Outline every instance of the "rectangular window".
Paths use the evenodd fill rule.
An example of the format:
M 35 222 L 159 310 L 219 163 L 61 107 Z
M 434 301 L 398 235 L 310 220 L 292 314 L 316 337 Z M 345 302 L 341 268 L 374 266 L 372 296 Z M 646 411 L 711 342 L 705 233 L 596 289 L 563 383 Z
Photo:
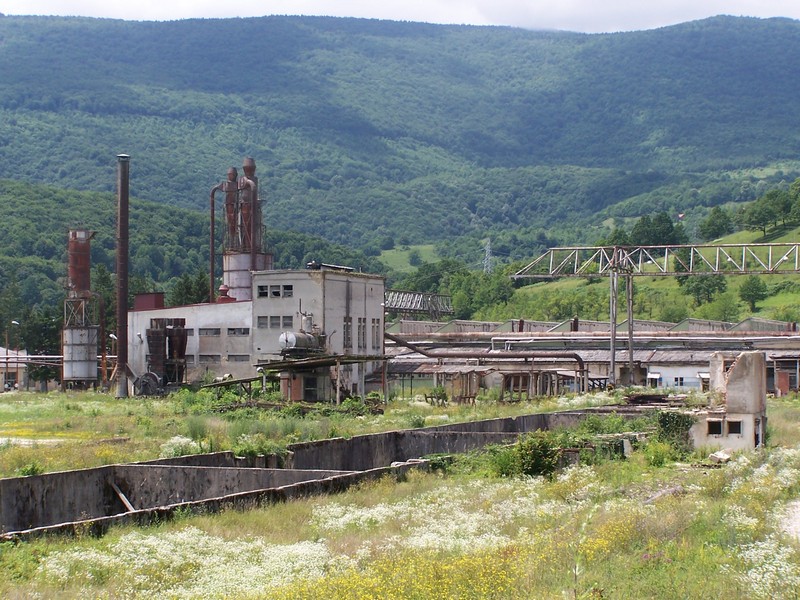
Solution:
M 722 435 L 722 420 L 707 420 L 707 431 L 708 435 Z
M 281 286 L 279 285 L 270 285 L 269 288 L 269 296 L 272 298 L 277 298 L 281 297 Z
M 187 355 L 186 358 L 186 365 L 190 367 L 195 365 L 195 356 L 193 355 Z
M 346 350 L 352 348 L 352 317 L 343 317 L 343 346 Z
M 683 387 L 684 385 L 684 377 L 674 377 L 674 386 L 677 387 Z
M 376 350 L 380 350 L 381 346 L 381 338 L 380 323 L 380 319 L 372 319 L 372 348 Z
M 270 327 L 271 328 L 275 329 L 279 329 L 281 326 L 281 317 L 278 315 L 273 315 L 269 317 Z
M 290 330 L 293 329 L 293 316 L 289 315 L 290 316 L 282 316 L 282 328 Z
M 227 328 L 227 336 L 249 336 L 250 332 L 250 328 L 245 328 Z
M 257 287 L 257 291 L 258 297 L 268 297 L 269 295 L 269 286 L 265 285 L 260 285 Z
M 250 362 L 250 355 L 236 354 L 228 354 L 228 362 Z
M 366 318 L 358 318 L 357 323 L 357 340 L 359 349 L 366 349 Z
M 269 316 L 258 316 L 257 319 L 257 327 L 260 328 L 268 328 L 269 326 Z
M 221 336 L 221 328 L 199 328 L 198 332 L 199 336 Z
M 194 336 L 194 329 L 192 328 L 186 328 L 185 330 L 187 337 L 190 336 Z
M 283 285 L 282 290 L 282 295 L 284 298 L 288 298 L 293 297 L 293 285 Z
M 727 421 L 728 435 L 742 435 L 742 421 Z
M 199 354 L 199 364 L 221 364 L 221 355 L 217 355 Z

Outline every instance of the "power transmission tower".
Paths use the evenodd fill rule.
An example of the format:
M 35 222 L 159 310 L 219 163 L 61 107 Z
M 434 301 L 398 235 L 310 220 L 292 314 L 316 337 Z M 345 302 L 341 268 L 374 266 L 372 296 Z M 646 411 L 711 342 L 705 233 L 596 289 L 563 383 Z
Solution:
M 492 256 L 491 239 L 487 239 L 485 246 L 485 251 L 483 263 L 483 269 L 485 274 L 491 274 L 493 269 L 492 264 Z

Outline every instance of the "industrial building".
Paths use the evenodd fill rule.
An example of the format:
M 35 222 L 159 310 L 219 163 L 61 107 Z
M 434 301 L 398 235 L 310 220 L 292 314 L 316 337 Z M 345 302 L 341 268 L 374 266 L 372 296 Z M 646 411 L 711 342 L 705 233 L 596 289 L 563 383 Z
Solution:
M 262 216 L 254 159 L 245 158 L 243 178 L 231 167 L 226 181 L 211 189 L 211 282 L 215 280 L 215 193 L 224 192 L 223 283 L 217 290 L 210 288 L 211 303 L 165 308 L 163 294 L 150 294 L 137 298 L 132 310 L 128 312 L 128 367 L 135 384 L 150 392 L 166 385 L 220 378 L 234 379 L 256 378 L 258 369 L 279 373 L 284 397 L 294 401 L 318 401 L 366 394 L 369 376 L 383 369 L 384 277 L 359 273 L 345 266 L 312 263 L 304 270 L 273 270 L 271 255 L 264 250 Z

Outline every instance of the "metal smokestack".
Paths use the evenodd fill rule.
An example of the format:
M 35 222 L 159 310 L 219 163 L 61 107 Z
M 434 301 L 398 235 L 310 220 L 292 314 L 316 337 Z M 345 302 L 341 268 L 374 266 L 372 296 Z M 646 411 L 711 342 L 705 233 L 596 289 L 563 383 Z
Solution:
M 128 329 L 127 325 L 128 309 L 127 303 L 128 293 L 129 222 L 129 181 L 130 155 L 121 154 L 116 157 L 118 161 L 117 178 L 118 208 L 117 221 L 117 250 L 116 263 L 117 285 L 117 308 L 116 312 L 117 322 L 117 387 L 116 398 L 128 398 Z

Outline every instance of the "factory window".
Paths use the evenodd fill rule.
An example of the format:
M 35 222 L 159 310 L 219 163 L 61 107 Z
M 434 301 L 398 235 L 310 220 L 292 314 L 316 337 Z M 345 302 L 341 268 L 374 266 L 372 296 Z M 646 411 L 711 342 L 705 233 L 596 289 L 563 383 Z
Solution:
M 281 286 L 279 285 L 270 285 L 269 288 L 269 296 L 273 298 L 277 298 L 281 297 Z
M 279 329 L 281 326 L 281 316 L 277 315 L 273 315 L 269 317 L 270 327 L 270 328 Z
M 269 286 L 265 285 L 259 285 L 257 289 L 258 297 L 268 297 L 269 295 Z
M 193 355 L 187 355 L 185 361 L 186 359 L 186 366 L 194 366 L 195 364 L 195 356 Z
M 199 364 L 221 364 L 221 356 L 219 355 L 199 354 Z
M 286 298 L 291 297 L 293 297 L 293 285 L 283 285 L 282 290 L 282 296 Z
M 366 349 L 366 318 L 358 318 L 357 325 L 357 341 L 359 349 Z
M 376 350 L 380 350 L 381 346 L 380 325 L 380 319 L 372 319 L 372 348 Z
M 728 435 L 742 435 L 742 421 L 727 421 Z
M 194 336 L 194 329 L 192 328 L 186 328 L 185 331 L 187 336 Z
M 250 355 L 234 354 L 228 354 L 228 362 L 250 362 Z
M 712 420 L 708 419 L 707 422 L 707 435 L 722 435 L 722 420 Z
M 285 329 L 293 329 L 293 316 L 289 315 L 290 316 L 282 316 L 282 328 Z
M 249 336 L 250 332 L 249 328 L 240 327 L 242 328 L 227 328 L 227 336 Z
M 199 328 L 198 332 L 199 336 L 220 336 L 221 332 L 220 328 Z
M 343 347 L 347 349 L 352 348 L 352 317 L 343 317 Z
M 269 326 L 269 317 L 267 316 L 258 316 L 257 319 L 257 327 L 260 328 L 268 328 Z

